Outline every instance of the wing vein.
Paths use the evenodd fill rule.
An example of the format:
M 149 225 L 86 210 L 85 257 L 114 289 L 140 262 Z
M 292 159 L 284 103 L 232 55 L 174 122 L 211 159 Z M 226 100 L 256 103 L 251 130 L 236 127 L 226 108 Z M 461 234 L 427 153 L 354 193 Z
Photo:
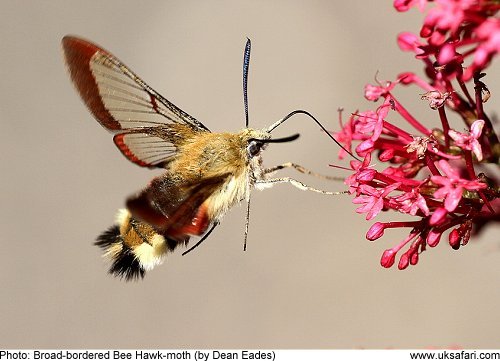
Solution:
M 143 91 L 146 91 L 146 89 L 136 83 L 129 82 L 121 78 L 116 77 L 107 73 L 99 71 L 94 69 L 93 72 L 96 75 L 98 75 L 102 77 L 102 78 L 106 78 L 117 82 L 128 86 L 135 89 Z

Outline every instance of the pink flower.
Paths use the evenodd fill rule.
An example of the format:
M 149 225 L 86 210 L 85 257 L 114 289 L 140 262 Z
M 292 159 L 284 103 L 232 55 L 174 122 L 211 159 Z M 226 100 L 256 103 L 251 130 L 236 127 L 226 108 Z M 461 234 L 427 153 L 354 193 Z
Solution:
M 480 182 L 476 180 L 473 181 L 462 179 L 456 170 L 445 160 L 440 160 L 439 165 L 445 174 L 445 176 L 432 176 L 431 181 L 436 184 L 442 186 L 434 193 L 434 197 L 439 199 L 444 197 L 445 201 L 445 209 L 449 212 L 454 211 L 462 199 L 462 196 L 464 189 L 471 191 L 475 191 L 486 188 L 486 184 Z
M 472 64 L 465 70 L 464 77 L 465 80 L 471 79 L 474 73 L 479 72 L 486 67 L 495 55 L 500 52 L 500 19 L 491 18 L 486 20 L 478 27 L 476 32 L 477 38 L 476 40 L 480 41 L 474 53 L 474 58 Z
M 381 190 L 378 190 L 375 188 L 365 184 L 362 184 L 358 189 L 360 195 L 353 199 L 353 204 L 362 204 L 362 206 L 356 209 L 356 213 L 367 213 L 366 217 L 367 221 L 372 219 L 383 209 L 384 205 L 384 200 L 388 194 L 399 187 L 400 183 L 395 183 L 385 187 Z
M 411 188 L 410 192 L 406 192 L 401 195 L 396 197 L 391 200 L 393 208 L 403 213 L 406 213 L 415 216 L 419 210 L 423 215 L 428 216 L 430 213 L 429 209 L 427 205 L 425 197 L 420 193 L 418 188 Z
M 371 158 L 371 154 L 369 152 L 365 157 L 362 162 L 355 160 L 351 161 L 350 164 L 351 168 L 354 172 L 353 174 L 345 179 L 344 183 L 349 186 L 349 192 L 354 193 L 358 188 L 361 182 L 365 183 L 370 182 L 374 178 L 376 171 L 370 167 Z
M 466 17 L 466 10 L 477 1 L 475 0 L 444 0 L 438 2 L 436 7 L 430 9 L 424 23 L 420 35 L 425 38 L 429 38 L 429 43 L 436 45 L 441 45 L 446 38 L 446 33 L 450 32 L 453 37 Z
M 372 187 L 367 185 L 361 185 L 359 190 L 362 195 L 358 196 L 352 200 L 354 204 L 362 204 L 362 206 L 356 209 L 356 213 L 367 213 L 366 217 L 367 221 L 373 219 L 382 209 L 384 204 L 383 199 L 383 193 Z
M 366 85 L 364 90 L 365 98 L 370 101 L 377 101 L 380 97 L 384 97 L 387 94 L 393 89 L 396 84 L 397 83 L 388 82 L 384 85 L 374 85 L 368 84 Z
M 424 45 L 420 40 L 417 35 L 410 32 L 403 32 L 398 35 L 397 42 L 400 49 L 404 51 L 411 51 L 417 55 L 421 55 L 425 53 L 422 48 Z
M 457 54 L 455 49 L 455 45 L 450 43 L 445 43 L 441 48 L 437 58 L 439 64 L 442 65 L 452 62 L 455 58 Z
M 360 135 L 372 134 L 378 121 L 378 117 L 376 112 L 370 111 L 366 112 L 358 113 L 354 114 L 352 119 L 353 129 L 354 133 Z M 359 137 L 362 139 L 364 138 Z
M 333 133 L 334 138 L 340 143 L 342 144 L 344 148 L 352 152 L 353 131 L 354 123 L 354 115 L 351 116 L 347 124 L 344 127 L 341 120 L 341 111 L 339 111 L 339 120 L 341 128 L 341 131 Z M 341 148 L 339 151 L 338 158 L 342 159 L 348 154 L 345 150 Z
M 369 122 L 373 126 L 371 136 L 367 139 L 362 142 L 356 147 L 356 151 L 359 155 L 364 156 L 368 153 L 373 151 L 376 142 L 382 133 L 384 129 L 384 120 L 389 111 L 388 103 L 390 98 L 387 98 L 383 105 L 377 110 L 376 118 L 375 122 Z
M 394 2 L 394 6 L 396 10 L 401 12 L 408 11 L 411 7 L 416 6 L 418 7 L 421 12 L 424 8 L 428 1 L 429 0 L 395 0 Z
M 477 119 L 471 126 L 470 134 L 460 133 L 452 129 L 448 131 L 449 136 L 454 140 L 456 145 L 461 148 L 467 150 L 471 151 L 475 154 L 478 161 L 480 162 L 483 158 L 481 145 L 478 139 L 480 138 L 485 122 L 481 119 Z
M 381 239 L 389 228 L 411 228 L 408 236 L 384 252 L 380 261 L 383 267 L 391 268 L 400 252 L 398 268 L 404 269 L 419 262 L 420 255 L 430 247 L 436 247 L 445 233 L 452 248 L 457 249 L 468 243 L 474 229 L 478 230 L 491 223 L 500 221 L 500 196 L 497 183 L 500 176 L 499 167 L 482 168 L 478 176 L 477 162 L 498 164 L 500 156 L 500 141 L 483 106 L 490 94 L 484 81 L 486 68 L 500 52 L 500 20 L 496 15 L 500 10 L 499 2 L 478 0 L 435 0 L 431 9 L 427 11 L 420 33 L 421 38 L 409 32 L 400 33 L 397 39 L 400 50 L 412 52 L 424 68 L 424 76 L 418 76 L 412 71 L 401 72 L 396 80 L 365 86 L 365 98 L 375 102 L 382 100 L 382 104 L 364 111 L 356 112 L 335 136 L 349 149 L 353 149 L 364 161 L 351 161 L 351 173 L 345 180 L 353 197 L 353 203 L 359 205 L 356 213 L 366 213 L 366 219 L 371 220 L 382 211 L 403 213 L 414 218 L 403 221 L 375 222 L 366 233 L 366 238 L 371 241 Z M 434 112 L 427 111 L 425 122 L 435 121 L 429 128 L 408 110 L 417 107 L 418 93 L 423 89 L 422 99 L 427 100 Z M 417 6 L 422 12 L 429 0 L 394 0 L 394 7 L 401 12 Z M 413 102 L 407 109 L 399 99 L 398 91 L 402 86 L 415 87 Z M 453 122 L 462 118 L 470 128 L 469 132 L 461 133 Z M 372 159 L 379 161 L 371 165 Z

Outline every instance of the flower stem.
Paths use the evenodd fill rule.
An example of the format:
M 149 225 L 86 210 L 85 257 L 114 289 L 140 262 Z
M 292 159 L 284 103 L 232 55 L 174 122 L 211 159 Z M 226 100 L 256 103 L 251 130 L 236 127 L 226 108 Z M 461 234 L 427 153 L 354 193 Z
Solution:
M 441 122 L 443 128 L 443 132 L 445 141 L 445 145 L 447 149 L 449 149 L 450 143 L 450 138 L 448 133 L 450 129 L 450 128 L 446 115 L 445 108 L 443 107 L 439 107 L 438 110 Z
M 432 132 L 424 126 L 416 119 L 394 98 L 391 98 L 394 100 L 394 104 L 396 111 L 398 111 L 404 119 L 406 119 L 414 128 L 422 133 L 427 136 L 430 136 Z

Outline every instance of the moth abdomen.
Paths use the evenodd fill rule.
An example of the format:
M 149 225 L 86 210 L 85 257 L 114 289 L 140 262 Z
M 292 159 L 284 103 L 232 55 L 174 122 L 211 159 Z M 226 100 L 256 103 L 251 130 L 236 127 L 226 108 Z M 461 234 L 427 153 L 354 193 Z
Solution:
M 108 273 L 126 280 L 131 280 L 143 278 L 146 272 L 152 269 L 156 266 L 162 263 L 167 253 L 175 249 L 179 242 L 159 234 L 147 223 L 134 219 L 128 210 L 123 209 L 118 212 L 116 223 L 97 238 L 95 244 L 104 250 L 104 257 L 109 258 L 112 263 Z
M 109 270 L 109 273 L 120 278 L 123 278 L 127 280 L 139 279 L 144 277 L 145 271 L 141 266 L 138 260 L 134 255 L 130 248 L 126 247 L 121 236 L 119 225 L 115 224 L 99 236 L 94 244 L 104 250 L 104 256 L 110 258 L 112 264 Z

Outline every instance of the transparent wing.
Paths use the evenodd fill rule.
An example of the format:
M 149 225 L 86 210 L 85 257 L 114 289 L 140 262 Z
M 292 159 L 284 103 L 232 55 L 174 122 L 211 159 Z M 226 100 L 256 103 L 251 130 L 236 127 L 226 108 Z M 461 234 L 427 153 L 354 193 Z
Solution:
M 120 150 L 129 160 L 138 165 L 144 167 L 164 167 L 168 162 L 176 153 L 176 147 L 171 143 L 163 138 L 157 136 L 153 136 L 147 133 L 118 133 L 113 139 L 115 143 Z
M 148 139 L 147 128 L 162 128 L 169 125 L 175 125 L 189 127 L 192 132 L 210 131 L 203 124 L 167 100 L 149 86 L 125 65 L 110 53 L 96 45 L 80 38 L 66 36 L 62 41 L 65 58 L 72 79 L 82 99 L 100 124 L 111 132 L 125 134 L 114 140 L 126 157 L 138 165 L 153 167 L 164 162 L 157 159 L 164 159 L 175 155 L 175 146 L 167 139 L 155 136 Z M 152 161 L 142 158 L 152 156 L 153 152 L 157 152 Z M 133 137 L 126 135 L 131 129 L 135 133 Z M 128 146 L 120 148 L 118 140 Z M 138 132 L 144 128 L 143 135 L 139 137 Z M 148 151 L 138 149 L 148 147 Z

